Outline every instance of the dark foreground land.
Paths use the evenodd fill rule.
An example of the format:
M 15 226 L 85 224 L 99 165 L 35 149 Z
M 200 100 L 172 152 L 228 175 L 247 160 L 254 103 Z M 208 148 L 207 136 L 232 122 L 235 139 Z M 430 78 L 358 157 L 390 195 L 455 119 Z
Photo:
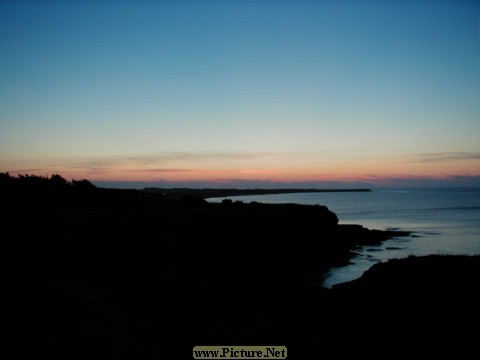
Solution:
M 368 230 L 359 225 L 339 225 L 336 215 L 323 206 L 248 204 L 238 202 L 208 203 L 193 194 L 172 198 L 159 193 L 131 190 L 97 189 L 87 181 L 68 183 L 57 175 L 47 179 L 27 176 L 16 178 L 0 173 L 0 192 L 3 208 L 3 253 L 7 267 L 5 291 L 8 335 L 6 342 L 14 345 L 17 354 L 44 355 L 49 358 L 134 359 L 191 358 L 194 345 L 282 345 L 288 347 L 288 358 L 322 358 L 333 351 L 336 357 L 376 350 L 379 342 L 399 353 L 422 349 L 431 355 L 438 349 L 460 352 L 475 350 L 477 333 L 469 330 L 468 324 L 478 327 L 480 257 L 452 256 L 414 257 L 376 265 L 359 280 L 327 290 L 318 285 L 330 267 L 347 263 L 357 245 L 380 242 L 392 236 L 408 236 L 408 233 Z

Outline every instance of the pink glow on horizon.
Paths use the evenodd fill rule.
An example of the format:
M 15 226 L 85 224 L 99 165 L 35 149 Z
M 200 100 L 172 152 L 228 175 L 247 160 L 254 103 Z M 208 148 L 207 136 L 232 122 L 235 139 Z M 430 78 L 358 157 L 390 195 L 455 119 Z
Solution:
M 347 183 L 362 182 L 376 184 L 390 183 L 396 179 L 431 179 L 444 180 L 461 176 L 472 177 L 480 177 L 480 154 L 475 153 L 431 153 L 416 155 L 392 156 L 380 156 L 373 158 L 326 156 L 315 154 L 264 154 L 253 156 L 247 153 L 222 153 L 218 154 L 170 153 L 154 156 L 120 157 L 85 159 L 73 161 L 60 160 L 11 162 L 2 166 L 0 171 L 12 174 L 31 174 L 47 176 L 53 174 L 59 174 L 67 179 L 87 179 L 92 181 L 115 182 L 176 182 L 180 183 L 197 182 L 217 184 L 238 182 L 281 183 L 309 183 L 336 182 Z
M 27 169 L 15 171 L 8 171 L 11 175 L 28 174 L 47 176 L 54 174 L 58 174 L 69 180 L 76 179 L 87 179 L 91 181 L 108 182 L 169 182 L 182 184 L 193 182 L 207 183 L 216 186 L 239 182 L 255 182 L 268 184 L 297 183 L 317 183 L 336 182 L 345 184 L 352 183 L 364 183 L 375 184 L 380 186 L 394 183 L 400 180 L 414 181 L 419 180 L 449 180 L 458 176 L 473 177 L 480 177 L 480 173 L 455 167 L 449 171 L 434 171 L 434 169 L 423 168 L 430 171 L 421 171 L 420 167 L 407 169 L 402 169 L 406 173 L 389 171 L 389 169 L 379 168 L 376 172 L 371 169 L 361 172 L 353 166 L 346 169 L 338 169 L 327 172 L 313 169 L 251 169 L 231 170 L 181 169 L 169 169 L 155 171 L 151 169 L 118 168 L 114 167 L 100 170 L 82 169 L 69 169 L 55 168 L 33 171 Z

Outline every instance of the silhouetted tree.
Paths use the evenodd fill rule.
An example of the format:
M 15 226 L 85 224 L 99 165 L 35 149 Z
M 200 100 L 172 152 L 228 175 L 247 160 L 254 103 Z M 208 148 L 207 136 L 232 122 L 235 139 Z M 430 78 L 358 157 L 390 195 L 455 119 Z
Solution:
M 222 205 L 226 205 L 227 206 L 232 205 L 233 201 L 230 199 L 226 199 L 222 200 Z
M 68 185 L 68 181 L 59 175 L 57 174 L 55 174 L 51 176 L 49 180 L 50 185 L 55 188 L 66 188 Z
M 0 173 L 0 186 L 2 186 L 6 185 L 11 184 L 12 180 L 12 179 L 8 172 L 6 173 Z
M 96 189 L 96 186 L 94 185 L 89 181 L 85 179 L 81 179 L 83 180 L 72 180 L 71 183 L 72 187 L 76 189 L 83 190 L 91 190 Z

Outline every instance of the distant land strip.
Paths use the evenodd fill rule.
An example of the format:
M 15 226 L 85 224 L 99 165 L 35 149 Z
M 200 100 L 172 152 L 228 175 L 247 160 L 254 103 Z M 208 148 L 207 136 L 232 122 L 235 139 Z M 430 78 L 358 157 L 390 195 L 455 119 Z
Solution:
M 201 189 L 185 188 L 146 188 L 141 191 L 152 193 L 158 193 L 166 195 L 170 197 L 179 197 L 186 196 L 199 197 L 204 199 L 208 198 L 212 198 L 236 196 L 259 195 L 279 194 L 300 193 L 338 192 L 368 192 L 372 190 L 368 189 L 363 189 L 359 188 L 355 189 L 306 189 L 296 188 L 274 189 L 228 189 L 206 188 Z

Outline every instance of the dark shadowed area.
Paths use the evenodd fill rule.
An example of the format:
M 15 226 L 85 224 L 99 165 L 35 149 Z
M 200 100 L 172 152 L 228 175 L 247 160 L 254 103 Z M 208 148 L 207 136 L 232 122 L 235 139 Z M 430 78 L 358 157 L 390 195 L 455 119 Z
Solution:
M 413 257 L 375 265 L 360 280 L 326 289 L 320 285 L 330 267 L 346 264 L 357 245 L 379 243 L 392 236 L 409 236 L 408 232 L 370 230 L 358 225 L 339 225 L 337 216 L 324 206 L 232 202 L 208 203 L 191 190 L 170 197 L 163 192 L 96 188 L 87 180 L 68 182 L 57 174 L 48 178 L 25 175 L 16 177 L 0 173 L 0 195 L 3 207 L 4 238 L 3 245 L 7 268 L 8 330 L 19 354 L 46 354 L 50 358 L 154 359 L 163 358 L 189 358 L 194 345 L 264 345 L 275 344 L 287 346 L 289 358 L 321 358 L 339 338 L 349 345 L 335 350 L 338 356 L 351 354 L 374 342 L 394 346 L 407 353 L 415 347 L 409 343 L 397 344 L 403 337 L 415 338 L 430 334 L 435 341 L 422 340 L 416 347 L 425 351 L 442 341 L 442 348 L 455 349 L 459 353 L 473 349 L 474 333 L 464 327 L 465 323 L 477 324 L 478 319 L 480 256 L 452 256 Z

